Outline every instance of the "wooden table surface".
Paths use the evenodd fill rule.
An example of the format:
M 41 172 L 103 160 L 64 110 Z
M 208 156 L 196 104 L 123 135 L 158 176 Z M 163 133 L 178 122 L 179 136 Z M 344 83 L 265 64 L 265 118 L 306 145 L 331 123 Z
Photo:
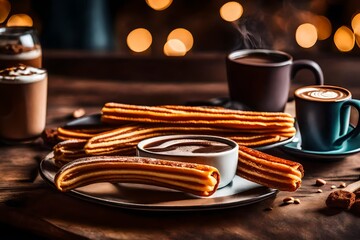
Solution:
M 360 171 L 360 153 L 338 161 L 331 161 L 301 158 L 285 154 L 279 148 L 267 151 L 274 155 L 297 161 L 303 164 L 305 171 L 302 187 L 296 193 L 279 192 L 276 196 L 254 204 L 235 208 L 204 211 L 178 212 L 146 212 L 106 206 L 81 200 L 57 191 L 42 180 L 38 171 L 39 163 L 51 150 L 43 146 L 40 141 L 29 145 L 0 145 L 0 239 L 15 239 L 19 238 L 34 239 L 358 239 L 360 235 L 360 216 L 346 211 L 332 211 L 326 208 L 325 199 L 332 190 L 331 185 L 339 186 L 342 181 L 348 184 L 359 179 Z M 100 79 L 89 66 L 88 74 L 70 75 L 55 66 L 60 62 L 66 62 L 68 55 L 62 58 L 56 58 L 56 54 L 48 54 L 44 64 L 49 70 L 49 87 L 47 127 L 57 127 L 69 121 L 72 113 L 79 108 L 84 108 L 87 114 L 98 113 L 105 102 L 112 101 L 125 103 L 154 105 L 159 104 L 183 104 L 189 101 L 204 100 L 227 95 L 227 89 L 221 57 L 212 58 L 212 63 L 220 63 L 218 80 L 213 76 L 207 76 L 208 72 L 203 72 L 205 78 L 209 77 L 209 81 L 202 79 L 198 81 L 191 79 L 191 68 L 182 73 L 183 82 L 179 82 L 175 73 L 167 70 L 169 80 L 154 81 L 155 77 L 144 71 L 143 78 L 137 73 L 139 79 L 125 79 L 126 73 L 120 74 L 113 78 L 107 76 Z M 348 87 L 354 94 L 354 98 L 360 98 L 360 59 L 344 60 L 340 69 L 341 60 L 323 58 L 318 61 L 323 68 L 327 82 Z M 282 199 L 288 196 L 300 198 L 301 204 L 282 205 Z M 313 185 L 318 177 L 327 181 L 322 193 L 317 192 L 318 187 Z M 185 67 L 198 69 L 194 73 L 198 78 L 205 66 L 197 67 L 193 62 Z M 104 56 L 89 56 L 85 62 L 99 61 Z M 294 113 L 294 105 L 291 101 L 286 109 L 289 113 Z M 108 71 L 122 71 L 114 66 L 110 66 Z M 139 67 L 146 64 L 142 59 Z M 120 65 L 126 61 L 118 60 Z M 116 60 L 109 58 L 108 63 Z M 71 69 L 70 62 L 66 67 Z M 178 62 L 171 66 L 177 67 Z

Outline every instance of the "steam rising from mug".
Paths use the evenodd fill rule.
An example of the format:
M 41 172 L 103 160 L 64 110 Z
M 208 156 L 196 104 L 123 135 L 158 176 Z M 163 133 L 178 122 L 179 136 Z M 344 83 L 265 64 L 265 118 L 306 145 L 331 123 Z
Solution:
M 238 23 L 233 23 L 235 29 L 239 32 L 240 36 L 241 37 L 237 40 L 239 41 L 236 45 L 235 49 L 268 49 L 272 48 L 271 44 L 268 43 L 270 36 L 270 34 L 263 30 L 267 28 L 262 23 L 262 22 L 249 17 L 241 20 L 240 19 Z M 258 30 L 261 29 L 261 31 Z

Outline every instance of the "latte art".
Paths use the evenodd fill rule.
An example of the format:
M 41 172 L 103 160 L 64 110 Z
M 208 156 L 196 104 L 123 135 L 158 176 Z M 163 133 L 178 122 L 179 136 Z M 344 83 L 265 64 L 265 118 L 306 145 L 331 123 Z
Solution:
M 318 91 L 308 92 L 308 94 L 310 97 L 322 99 L 334 99 L 341 98 L 344 94 L 342 92 L 336 91 L 330 90 L 332 91 L 324 90 L 322 91 Z
M 299 89 L 297 90 L 295 94 L 299 97 L 304 99 L 318 101 L 337 101 L 347 99 L 351 97 L 350 93 L 340 88 L 334 88 L 330 86 L 320 86 L 318 87 L 310 87 Z

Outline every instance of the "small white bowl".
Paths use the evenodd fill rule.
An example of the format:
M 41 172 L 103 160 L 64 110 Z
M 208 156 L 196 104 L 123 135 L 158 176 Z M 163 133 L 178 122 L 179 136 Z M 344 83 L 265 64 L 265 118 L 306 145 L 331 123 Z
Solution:
M 148 157 L 167 160 L 204 164 L 212 166 L 218 169 L 220 174 L 220 179 L 219 188 L 226 186 L 232 181 L 236 173 L 238 161 L 238 144 L 230 139 L 216 136 L 204 135 L 166 135 L 146 139 L 138 143 L 137 148 L 137 155 L 143 157 Z M 205 145 L 211 143 L 215 143 L 208 148 L 199 146 L 188 152 L 189 148 L 183 146 L 187 144 L 194 145 Z M 176 148 L 177 145 L 177 151 L 172 150 L 168 151 L 165 151 L 165 147 Z M 184 143 L 179 144 L 179 140 Z

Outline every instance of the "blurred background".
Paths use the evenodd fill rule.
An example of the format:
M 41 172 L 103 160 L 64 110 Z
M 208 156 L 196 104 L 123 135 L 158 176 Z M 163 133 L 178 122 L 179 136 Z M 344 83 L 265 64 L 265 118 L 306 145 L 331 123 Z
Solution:
M 120 53 L 125 55 L 174 56 L 181 57 L 200 53 L 227 52 L 237 49 L 248 48 L 270 48 L 289 51 L 293 53 L 316 54 L 320 53 L 356 56 L 360 54 L 360 0 L 306 0 L 302 1 L 290 0 L 253 0 L 249 1 L 209 0 L 188 1 L 184 0 L 51 0 L 44 1 L 37 0 L 0 0 L 0 25 L 5 26 L 32 26 L 37 29 L 44 50 L 49 49 L 70 49 Z

